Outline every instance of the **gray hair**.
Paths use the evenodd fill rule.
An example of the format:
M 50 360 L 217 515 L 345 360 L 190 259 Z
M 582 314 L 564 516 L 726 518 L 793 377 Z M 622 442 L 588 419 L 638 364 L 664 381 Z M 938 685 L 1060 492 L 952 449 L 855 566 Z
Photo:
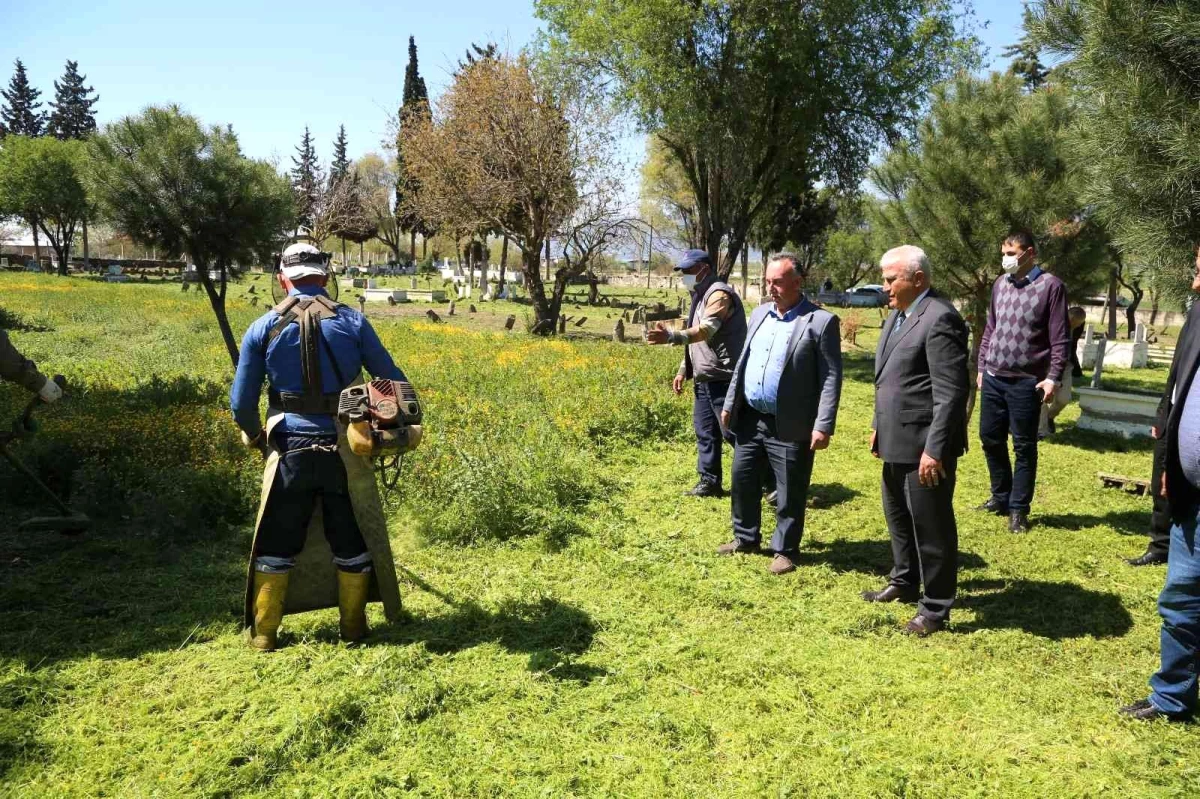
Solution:
M 925 274 L 928 281 L 932 284 L 932 275 L 928 257 L 922 248 L 911 245 L 902 245 L 891 249 L 884 253 L 880 261 L 881 268 L 890 263 L 898 263 L 904 267 L 906 277 L 912 278 L 918 270 Z
M 800 267 L 800 259 L 798 255 L 787 251 L 783 251 L 771 255 L 767 261 L 767 265 L 780 261 L 786 261 L 790 263 L 794 275 L 798 278 L 803 278 L 804 275 Z

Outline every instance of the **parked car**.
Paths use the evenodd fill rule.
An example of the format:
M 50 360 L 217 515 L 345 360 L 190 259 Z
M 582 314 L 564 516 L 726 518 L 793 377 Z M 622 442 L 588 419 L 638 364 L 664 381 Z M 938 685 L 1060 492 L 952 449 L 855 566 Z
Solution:
M 820 304 L 842 307 L 882 308 L 888 306 L 888 295 L 881 285 L 865 285 L 842 292 L 818 292 L 816 299 Z

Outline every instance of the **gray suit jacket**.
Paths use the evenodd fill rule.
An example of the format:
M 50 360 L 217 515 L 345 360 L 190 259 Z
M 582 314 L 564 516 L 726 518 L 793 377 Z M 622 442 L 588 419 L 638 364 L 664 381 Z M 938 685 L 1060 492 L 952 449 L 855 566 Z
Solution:
M 808 446 L 813 430 L 833 435 L 842 382 L 842 365 L 838 317 L 815 305 L 805 297 L 801 301 L 798 318 L 789 341 L 787 357 L 779 381 L 776 420 L 778 437 L 783 440 Z M 723 409 L 730 413 L 730 428 L 735 429 L 740 411 L 746 407 L 744 384 L 744 366 L 758 330 L 774 304 L 767 303 L 757 307 L 751 314 L 745 345 L 734 371 Z
M 966 406 L 969 390 L 967 332 L 965 323 L 952 304 L 931 290 L 898 333 L 893 333 L 898 312 L 892 311 L 885 322 L 875 358 L 875 413 L 872 426 L 876 431 L 876 451 L 884 462 L 917 464 L 923 451 L 939 461 L 960 456 L 967 449 Z

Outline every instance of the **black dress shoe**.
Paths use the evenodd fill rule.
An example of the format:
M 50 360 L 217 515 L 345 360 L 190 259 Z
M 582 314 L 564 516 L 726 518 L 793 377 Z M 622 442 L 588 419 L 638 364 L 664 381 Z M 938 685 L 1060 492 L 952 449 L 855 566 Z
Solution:
M 1120 714 L 1141 721 L 1150 721 L 1158 719 L 1165 719 L 1171 721 L 1181 721 L 1187 719 L 1187 714 L 1174 714 L 1163 711 L 1148 700 L 1142 699 L 1120 709 Z
M 904 631 L 922 638 L 931 635 L 944 629 L 945 623 L 919 614 L 906 624 Z
M 914 590 L 907 590 L 898 586 L 890 584 L 880 591 L 867 591 L 860 593 L 863 601 L 880 603 L 899 602 L 910 603 L 918 601 L 919 593 Z
M 723 494 L 720 484 L 713 481 L 701 479 L 691 490 L 685 492 L 685 496 L 706 497 L 719 497 Z
M 1137 567 L 1151 565 L 1165 564 L 1169 561 L 1167 554 L 1154 551 L 1148 548 L 1142 555 L 1135 558 L 1125 559 L 1129 565 Z
M 1027 533 L 1029 529 L 1028 514 L 1018 511 L 1012 511 L 1009 516 L 1009 531 L 1012 533 Z
M 995 498 L 989 498 L 987 501 L 973 508 L 973 510 L 996 514 L 997 515 L 1004 515 L 1008 514 L 1009 510 L 1007 506 L 998 502 Z

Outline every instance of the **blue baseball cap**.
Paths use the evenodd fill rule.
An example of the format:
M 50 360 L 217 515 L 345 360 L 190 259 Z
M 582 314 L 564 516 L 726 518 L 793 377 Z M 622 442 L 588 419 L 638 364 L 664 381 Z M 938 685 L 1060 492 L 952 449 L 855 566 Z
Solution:
M 685 252 L 684 256 L 674 267 L 674 271 L 686 271 L 702 263 L 711 266 L 711 261 L 707 251 L 700 249 L 690 249 Z

